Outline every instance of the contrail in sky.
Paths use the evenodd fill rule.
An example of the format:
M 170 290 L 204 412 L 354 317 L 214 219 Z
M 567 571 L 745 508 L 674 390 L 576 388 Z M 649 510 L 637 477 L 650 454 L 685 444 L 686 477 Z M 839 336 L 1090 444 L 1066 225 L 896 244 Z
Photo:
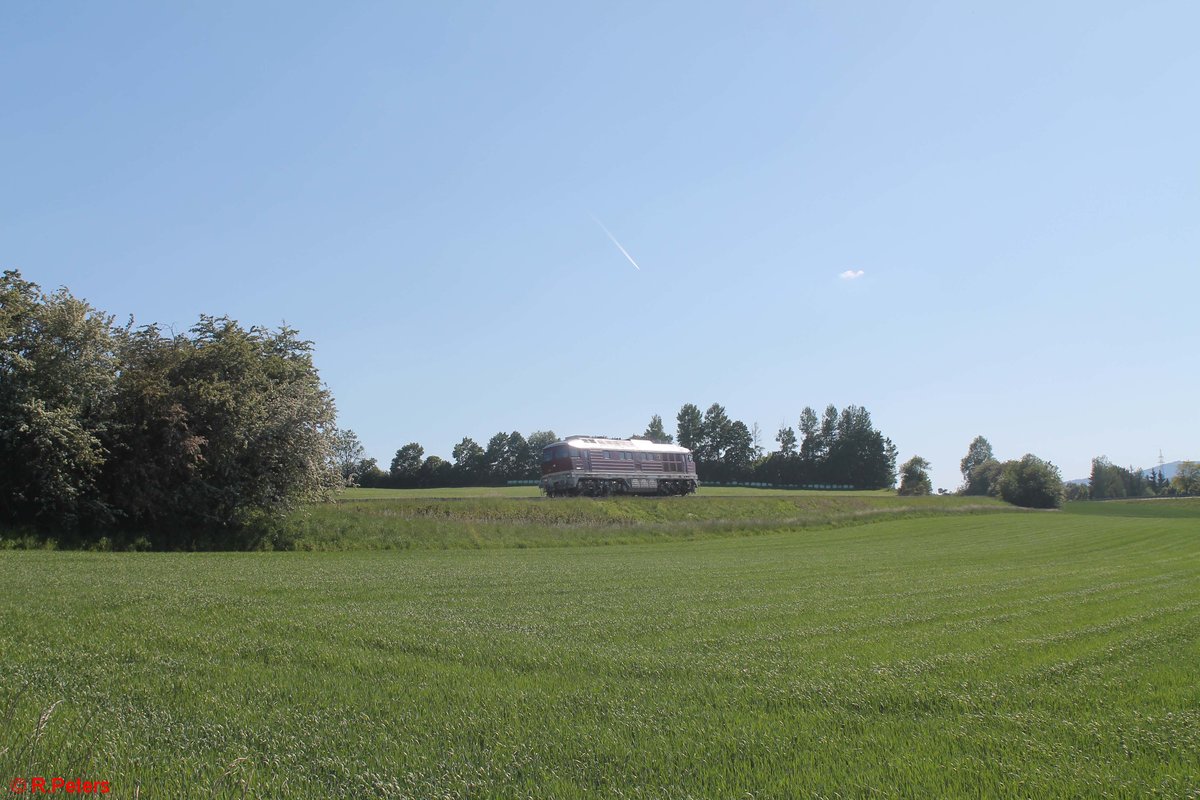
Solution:
M 618 248 L 636 269 L 640 271 L 640 267 L 630 254 L 625 249 L 615 237 L 599 219 L 594 215 L 592 215 L 593 220 L 598 224 L 610 239 Z

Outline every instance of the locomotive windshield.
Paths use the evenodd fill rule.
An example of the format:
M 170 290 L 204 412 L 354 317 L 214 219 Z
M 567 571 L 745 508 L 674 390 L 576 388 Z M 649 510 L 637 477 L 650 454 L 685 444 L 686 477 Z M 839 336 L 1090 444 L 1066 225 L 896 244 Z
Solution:
M 542 458 L 542 462 L 549 462 L 565 458 L 569 455 L 569 447 L 565 445 L 558 445 L 556 446 L 549 446 L 543 449 Z

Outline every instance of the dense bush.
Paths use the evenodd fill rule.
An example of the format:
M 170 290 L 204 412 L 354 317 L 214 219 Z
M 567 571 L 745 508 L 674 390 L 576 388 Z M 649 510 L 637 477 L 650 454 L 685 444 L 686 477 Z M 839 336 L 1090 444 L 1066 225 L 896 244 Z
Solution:
M 229 319 L 204 316 L 187 334 L 165 335 L 156 327 L 113 327 L 111 318 L 61 290 L 49 296 L 11 270 L 0 279 L 0 524 L 33 526 L 70 540 L 97 541 L 110 533 L 123 536 L 143 531 L 158 547 L 253 546 L 296 503 L 321 496 L 342 482 L 333 462 L 334 406 L 311 361 L 311 346 L 289 329 L 244 328 Z
M 1032 508 L 1057 508 L 1061 506 L 1063 495 L 1063 483 L 1060 472 L 1056 466 L 1031 454 L 1027 454 L 1018 461 L 1010 461 L 1005 463 L 999 482 L 1000 497 L 1007 502 L 1020 506 Z

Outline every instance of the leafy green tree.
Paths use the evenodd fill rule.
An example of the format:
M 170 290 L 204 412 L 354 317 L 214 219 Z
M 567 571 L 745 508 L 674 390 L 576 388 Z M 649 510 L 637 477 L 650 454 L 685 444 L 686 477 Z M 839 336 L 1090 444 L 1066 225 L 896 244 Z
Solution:
M 102 436 L 111 414 L 112 395 L 117 369 L 111 319 L 63 289 L 49 296 L 15 271 L 5 271 L 0 279 L 0 516 L 14 522 L 72 531 L 90 523 L 111 521 L 113 510 L 102 494 L 100 484 L 105 455 Z
M 397 451 L 390 465 L 389 471 L 394 484 L 398 486 L 415 486 L 424 456 L 424 448 L 419 444 L 414 442 L 405 445 Z
M 1154 493 L 1152 486 L 1141 470 L 1133 467 L 1125 468 L 1113 465 L 1106 457 L 1093 458 L 1091 475 L 1089 483 L 1091 498 L 1099 500 L 1149 496 Z
M 10 426 L 0 437 L 0 449 L 5 463 L 3 484 L 7 497 L 5 515 L 12 519 L 32 523 L 44 529 L 59 527 L 72 532 L 85 525 L 89 519 L 106 523 L 112 520 L 111 510 L 100 496 L 96 485 L 104 460 L 98 437 L 76 413 L 74 409 L 49 407 L 39 399 L 32 399 L 20 405 L 17 414 L 5 415 L 4 425 Z
M 0 282 L 0 519 L 91 537 L 112 530 L 150 532 L 159 547 L 252 546 L 266 530 L 260 523 L 276 520 L 299 503 L 324 497 L 343 482 L 335 461 L 334 406 L 312 363 L 311 346 L 291 329 L 244 328 L 228 318 L 205 316 L 185 334 L 166 336 L 155 326 L 113 328 L 112 319 L 62 290 L 48 297 L 11 270 Z
M 1093 458 L 1089 482 L 1090 494 L 1092 499 L 1099 500 L 1125 497 L 1125 489 L 1117 470 L 1105 456 Z
M 811 479 L 821 482 L 840 483 L 837 474 L 842 468 L 836 453 L 837 445 L 839 413 L 836 407 L 830 403 L 826 408 L 816 426 L 810 426 L 810 422 L 815 422 L 815 412 L 811 415 L 813 419 L 808 419 L 802 412 L 801 427 L 812 431 L 811 435 L 807 433 L 801 444 L 801 455 L 807 466 L 806 471 Z M 806 407 L 805 412 L 812 411 Z
M 893 443 L 874 427 L 869 413 L 865 408 L 851 405 L 838 414 L 832 405 L 826 410 L 826 417 L 830 417 L 830 409 L 838 419 L 824 463 L 825 479 L 829 482 L 854 486 L 860 488 L 882 488 L 894 485 L 896 477 L 896 449 Z M 827 426 L 823 420 L 823 429 Z
M 1131 466 L 1122 470 L 1123 476 L 1126 481 L 1127 495 L 1131 497 L 1146 497 L 1153 496 L 1153 491 L 1146 476 L 1140 468 Z
M 1005 501 L 1019 506 L 1033 508 L 1060 508 L 1063 498 L 1063 483 L 1060 472 L 1056 466 L 1031 454 L 1027 454 L 1018 461 L 1006 462 L 1000 480 L 1000 495 Z
M 893 442 L 877 431 L 873 438 L 876 449 L 873 453 L 865 475 L 866 479 L 863 486 L 869 488 L 881 488 L 893 486 L 896 480 L 896 462 L 898 455 L 898 450 Z
M 502 474 L 505 479 L 528 479 L 528 473 L 533 462 L 531 450 L 527 441 L 520 432 L 514 431 L 507 438 Z
M 349 429 L 340 429 L 334 432 L 332 447 L 332 457 L 334 465 L 346 486 L 357 486 L 365 455 L 365 450 L 355 432 Z
M 800 442 L 800 459 L 810 465 L 814 464 L 822 455 L 820 437 L 820 423 L 814 410 L 807 406 L 802 411 L 799 422 Z
M 359 486 L 366 488 L 386 487 L 388 483 L 389 475 L 380 468 L 375 458 L 364 458 L 360 463 L 357 469 L 358 481 Z
M 1189 461 L 1184 461 L 1179 464 L 1177 472 L 1171 480 L 1171 485 L 1176 494 L 1184 496 L 1191 496 L 1200 494 L 1200 463 Z
M 340 476 L 330 467 L 335 414 L 332 398 L 322 384 L 311 360 L 312 343 L 299 339 L 294 329 L 243 328 L 230 319 L 205 316 L 191 330 L 191 345 L 187 360 L 172 381 L 184 387 L 185 406 L 192 432 L 204 440 L 200 470 L 189 482 L 189 510 L 204 525 L 238 526 L 258 515 L 278 517 L 302 502 L 324 498 L 340 483 Z
M 490 483 L 504 482 L 507 468 L 511 461 L 508 450 L 509 435 L 503 431 L 497 433 L 490 438 L 484 454 L 485 475 Z
M 990 496 L 995 497 L 999 496 L 1000 486 L 1000 481 L 1003 471 L 1003 464 L 994 458 L 984 461 L 974 466 L 967 479 L 967 486 L 971 488 L 970 494 L 981 496 Z
M 454 462 L 454 470 L 456 481 L 462 485 L 470 485 L 482 479 L 486 474 L 487 461 L 485 451 L 479 444 L 469 437 L 465 437 L 453 448 L 452 455 Z
M 762 439 L 762 431 L 758 423 L 754 422 L 749 428 L 752 444 L 754 460 L 762 458 L 764 452 L 764 448 L 761 443 Z
M 1065 501 L 1079 501 L 1091 499 L 1088 484 L 1084 483 L 1064 483 L 1064 492 L 1063 496 Z
M 922 496 L 932 494 L 932 483 L 928 471 L 930 464 L 927 460 L 919 456 L 914 456 L 903 464 L 900 468 L 900 483 L 897 494 L 904 496 Z
M 553 430 L 546 431 L 536 431 L 530 434 L 527 439 L 528 457 L 521 476 L 526 479 L 538 479 L 541 474 L 541 457 L 544 448 L 560 440 Z
M 510 433 L 499 432 L 490 439 L 484 455 L 487 475 L 491 482 L 500 483 L 508 480 L 524 478 L 531 468 L 533 456 L 527 440 L 517 430 Z
M 779 430 L 775 438 L 779 445 L 778 453 L 786 457 L 791 457 L 796 454 L 797 446 L 797 439 L 795 431 L 789 426 L 783 425 Z
M 677 427 L 676 440 L 680 446 L 687 448 L 696 454 L 704 441 L 705 431 L 703 417 L 699 408 L 691 403 L 682 406 L 677 416 Z
M 324 498 L 343 483 L 334 460 L 334 404 L 312 364 L 311 343 L 298 339 L 295 329 L 244 328 L 228 318 L 204 316 L 188 333 L 166 337 L 154 326 L 121 331 L 119 349 L 121 367 L 115 388 L 113 417 L 105 432 L 107 459 L 104 469 L 106 492 L 122 513 L 121 528 L 153 532 L 155 544 L 165 547 L 252 547 L 264 533 L 263 523 L 280 518 L 299 503 Z
M 964 481 L 964 486 L 962 493 L 968 495 L 986 495 L 988 491 L 987 485 L 977 485 L 972 483 L 972 473 L 975 468 L 987 461 L 995 459 L 992 447 L 986 438 L 978 435 L 969 445 L 967 453 L 961 461 L 960 466 Z
M 704 414 L 702 427 L 703 435 L 696 453 L 696 460 L 701 463 L 710 463 L 720 461 L 726 448 L 730 443 L 732 423 L 724 407 L 717 403 L 713 403 Z
M 730 423 L 727 429 L 724 451 L 722 455 L 723 464 L 729 476 L 735 478 L 745 477 L 755 458 L 755 453 L 752 432 L 744 422 L 738 420 Z
M 440 487 L 450 485 L 452 478 L 452 464 L 435 455 L 431 455 L 424 460 L 418 471 L 418 484 L 423 487 Z
M 191 509 L 204 492 L 206 439 L 200 431 L 195 404 L 182 377 L 194 352 L 194 343 L 187 335 L 164 336 L 157 325 L 135 328 L 130 324 L 116 331 L 121 368 L 115 386 L 113 419 L 104 432 L 104 447 L 108 454 L 104 469 L 105 493 L 114 507 L 121 509 L 121 526 L 135 529 L 168 530 L 181 526 L 203 527 Z
M 642 437 L 648 439 L 653 442 L 663 444 L 669 444 L 673 442 L 673 437 L 665 432 L 661 416 L 654 414 Z

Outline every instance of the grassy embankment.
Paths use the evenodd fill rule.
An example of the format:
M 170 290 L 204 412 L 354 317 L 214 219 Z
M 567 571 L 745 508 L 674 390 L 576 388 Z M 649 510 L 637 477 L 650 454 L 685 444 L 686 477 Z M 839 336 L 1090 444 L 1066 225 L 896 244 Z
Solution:
M 110 780 L 114 797 L 733 797 L 1196 797 L 1200 791 L 1200 502 L 1081 504 L 1060 512 L 889 519 L 861 526 L 608 547 L 324 553 L 0 553 L 0 776 L 63 775 Z
M 703 491 L 692 497 L 543 498 L 536 496 L 491 495 L 489 489 L 478 495 L 458 494 L 449 498 L 435 498 L 424 492 L 448 490 L 359 490 L 348 491 L 338 503 L 306 507 L 288 520 L 285 548 L 307 550 L 535 547 L 618 544 L 756 534 L 774 531 L 855 525 L 886 518 L 1020 511 L 993 499 L 946 497 L 900 498 L 892 492 L 787 492 L 748 489 Z

